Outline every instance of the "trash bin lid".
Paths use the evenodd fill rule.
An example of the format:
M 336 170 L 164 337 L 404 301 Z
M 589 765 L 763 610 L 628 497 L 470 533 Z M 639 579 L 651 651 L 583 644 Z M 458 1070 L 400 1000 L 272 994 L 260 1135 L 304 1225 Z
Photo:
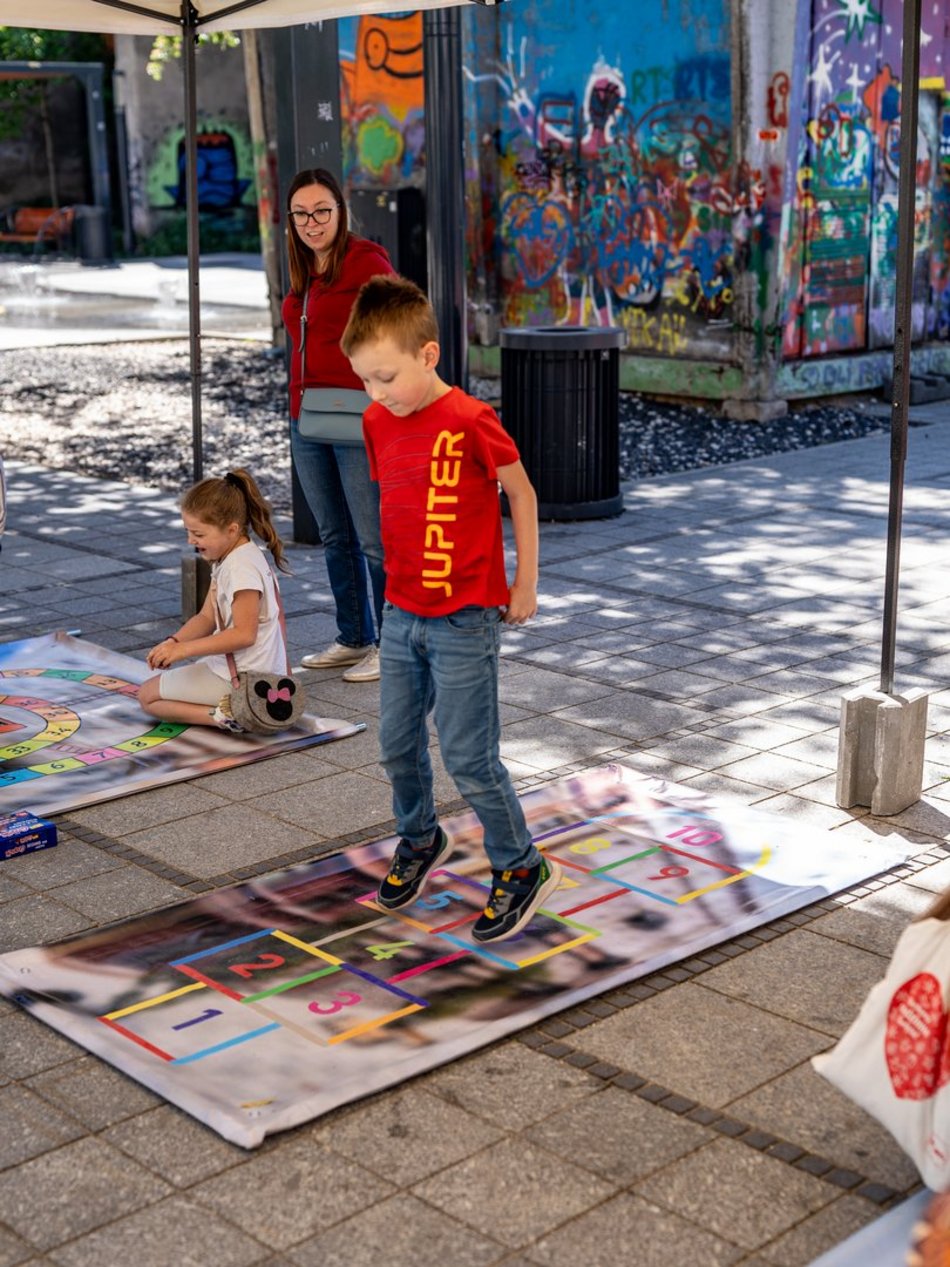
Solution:
M 500 332 L 500 347 L 545 352 L 595 351 L 604 349 L 623 348 L 626 344 L 626 331 L 619 327 L 579 326 L 541 326 L 525 328 L 503 328 Z

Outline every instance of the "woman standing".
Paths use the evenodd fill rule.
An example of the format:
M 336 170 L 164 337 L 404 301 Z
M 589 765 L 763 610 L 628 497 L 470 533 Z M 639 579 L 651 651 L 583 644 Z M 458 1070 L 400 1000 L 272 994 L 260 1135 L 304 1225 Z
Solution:
M 297 173 L 287 196 L 287 237 L 291 291 L 283 300 L 282 315 L 292 345 L 290 378 L 291 450 L 303 494 L 315 518 L 324 547 L 328 577 L 336 608 L 337 638 L 325 651 L 302 657 L 302 665 L 312 668 L 346 667 L 343 677 L 348 681 L 371 681 L 379 679 L 378 641 L 385 585 L 379 521 L 379 492 L 370 477 L 364 446 L 327 443 L 300 435 L 298 422 L 304 388 L 363 389 L 338 345 L 358 289 L 371 276 L 395 272 L 384 248 L 350 232 L 346 204 L 339 183 L 329 171 L 317 168 Z

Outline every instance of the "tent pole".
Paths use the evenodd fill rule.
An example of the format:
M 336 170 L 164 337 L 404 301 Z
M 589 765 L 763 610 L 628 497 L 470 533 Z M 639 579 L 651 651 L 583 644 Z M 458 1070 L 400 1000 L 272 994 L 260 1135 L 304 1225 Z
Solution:
M 911 346 L 912 341 L 914 244 L 921 9 L 923 0 L 904 0 L 900 111 L 900 131 L 895 321 L 891 423 L 891 462 L 880 689 L 882 693 L 892 694 L 894 686 L 901 527 L 910 395 Z
M 201 375 L 199 205 L 197 182 L 197 125 L 195 47 L 198 13 L 190 0 L 182 0 L 181 13 L 182 37 L 182 56 L 185 97 L 184 139 L 185 157 L 185 187 L 187 230 L 190 367 L 192 410 L 193 479 L 197 483 L 203 476 L 203 459 Z
M 467 325 L 463 89 L 460 17 L 456 7 L 424 11 L 423 16 L 426 171 L 426 207 L 429 293 L 439 327 L 441 351 L 439 373 L 449 383 L 467 390 Z

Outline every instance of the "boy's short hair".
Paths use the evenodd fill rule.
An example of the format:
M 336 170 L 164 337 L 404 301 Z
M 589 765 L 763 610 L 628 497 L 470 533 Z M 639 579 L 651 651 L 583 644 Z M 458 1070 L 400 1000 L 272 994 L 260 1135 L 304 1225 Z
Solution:
M 412 282 L 398 275 L 377 275 L 365 282 L 358 293 L 340 342 L 341 351 L 349 358 L 363 345 L 390 337 L 403 352 L 416 353 L 428 342 L 439 342 L 439 330 L 431 304 L 422 290 Z

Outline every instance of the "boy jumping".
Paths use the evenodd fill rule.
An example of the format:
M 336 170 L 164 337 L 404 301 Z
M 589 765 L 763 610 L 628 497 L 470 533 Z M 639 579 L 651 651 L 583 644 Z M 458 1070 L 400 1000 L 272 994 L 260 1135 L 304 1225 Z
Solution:
M 398 910 L 418 898 L 430 873 L 452 853 L 452 843 L 437 821 L 428 748 L 428 714 L 433 711 L 444 765 L 482 825 L 493 878 L 487 905 L 471 929 L 474 940 L 487 943 L 517 934 L 558 885 L 561 871 L 535 849 L 508 772 L 499 757 L 498 671 L 500 623 L 525 624 L 537 611 L 538 538 L 536 497 L 515 446 L 490 407 L 442 381 L 436 372 L 440 353 L 437 324 L 427 297 L 412 283 L 398 276 L 377 276 L 361 287 L 340 344 L 373 401 L 362 423 L 372 477 L 380 485 L 382 538 L 387 582 L 381 642 L 381 761 L 392 784 L 399 843 L 376 900 L 385 910 Z M 509 590 L 505 568 L 498 484 L 508 496 L 517 556 L 516 572 Z

